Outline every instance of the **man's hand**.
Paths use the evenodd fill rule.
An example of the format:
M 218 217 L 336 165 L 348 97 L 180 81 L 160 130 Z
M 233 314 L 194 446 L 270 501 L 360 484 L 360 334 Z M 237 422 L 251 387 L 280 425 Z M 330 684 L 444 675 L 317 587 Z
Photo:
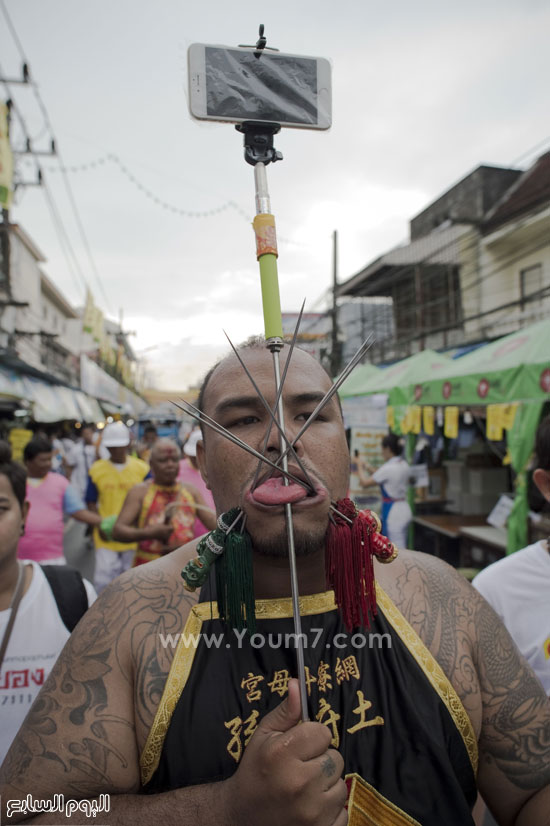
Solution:
M 320 723 L 300 723 L 300 702 L 298 680 L 290 680 L 288 699 L 262 719 L 248 745 L 236 774 L 225 782 L 226 807 L 230 814 L 229 821 L 250 826 L 278 826 L 282 823 L 289 826 L 345 826 L 347 819 L 346 801 L 347 791 L 342 775 L 344 764 L 340 753 L 330 747 L 331 736 L 328 728 Z
M 173 527 L 169 524 L 152 524 L 142 529 L 143 534 L 146 534 L 147 538 L 160 540 L 165 543 L 168 542 L 169 538 L 173 532 Z

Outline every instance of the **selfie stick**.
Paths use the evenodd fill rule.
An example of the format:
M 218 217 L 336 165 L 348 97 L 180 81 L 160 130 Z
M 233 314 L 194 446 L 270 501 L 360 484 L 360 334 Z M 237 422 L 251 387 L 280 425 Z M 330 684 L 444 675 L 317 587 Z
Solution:
M 277 247 L 275 219 L 271 212 L 266 171 L 267 164 L 282 159 L 282 154 L 273 147 L 273 136 L 281 130 L 279 124 L 248 121 L 236 126 L 237 130 L 244 134 L 245 160 L 254 167 L 256 212 L 253 224 L 256 237 L 257 258 L 259 262 L 266 345 L 272 354 L 276 389 L 278 396 L 278 417 L 281 430 L 280 443 L 283 471 L 288 473 L 288 461 L 285 452 L 283 398 L 279 392 L 281 383 L 279 359 L 279 353 L 284 346 L 277 265 Z M 308 712 L 303 640 L 302 635 L 292 509 L 291 503 L 286 503 L 284 507 L 288 545 L 294 625 L 296 640 L 297 667 L 300 691 L 302 721 L 309 720 Z M 284 475 L 282 484 L 289 485 L 288 477 Z

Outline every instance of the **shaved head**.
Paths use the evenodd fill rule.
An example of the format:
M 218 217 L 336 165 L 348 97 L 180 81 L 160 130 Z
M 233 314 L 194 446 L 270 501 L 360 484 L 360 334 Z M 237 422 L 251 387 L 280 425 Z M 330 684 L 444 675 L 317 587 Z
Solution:
M 152 447 L 151 452 L 151 460 L 155 460 L 162 453 L 167 449 L 171 449 L 175 450 L 180 457 L 181 452 L 179 447 L 175 441 L 171 439 L 167 438 L 160 438 L 155 441 Z

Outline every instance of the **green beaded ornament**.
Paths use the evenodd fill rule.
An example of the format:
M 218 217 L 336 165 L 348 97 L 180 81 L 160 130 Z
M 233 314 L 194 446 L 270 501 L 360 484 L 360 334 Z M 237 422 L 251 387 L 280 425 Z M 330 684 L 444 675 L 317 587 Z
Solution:
M 216 586 L 219 617 L 231 627 L 240 631 L 246 628 L 252 634 L 255 629 L 255 610 L 253 580 L 252 547 L 250 536 L 244 528 L 244 514 L 240 508 L 234 508 L 219 517 L 217 523 L 218 527 L 205 536 L 198 544 L 197 549 L 199 553 L 197 558 L 188 562 L 181 574 L 187 590 L 192 591 L 202 586 L 208 579 L 211 566 L 215 563 Z M 243 519 L 240 531 L 235 530 L 236 524 Z

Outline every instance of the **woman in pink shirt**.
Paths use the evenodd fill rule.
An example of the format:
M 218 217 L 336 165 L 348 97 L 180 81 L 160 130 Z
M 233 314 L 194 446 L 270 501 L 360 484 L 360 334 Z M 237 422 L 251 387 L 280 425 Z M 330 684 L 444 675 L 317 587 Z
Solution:
M 64 514 L 87 524 L 99 525 L 101 518 L 87 509 L 79 494 L 63 475 L 51 471 L 53 445 L 45 436 L 34 436 L 26 445 L 24 451 L 24 460 L 28 474 L 26 493 L 26 498 L 30 506 L 24 532 L 18 544 L 18 559 L 30 559 L 40 563 L 64 563 L 63 542 Z
M 192 431 L 183 448 L 185 456 L 180 462 L 179 470 L 177 480 L 185 484 L 191 484 L 201 493 L 207 506 L 215 513 L 215 507 L 212 495 L 201 476 L 196 459 L 196 448 L 197 442 L 202 438 L 201 429 L 197 427 Z M 194 525 L 194 537 L 201 536 L 210 531 L 197 516 Z

